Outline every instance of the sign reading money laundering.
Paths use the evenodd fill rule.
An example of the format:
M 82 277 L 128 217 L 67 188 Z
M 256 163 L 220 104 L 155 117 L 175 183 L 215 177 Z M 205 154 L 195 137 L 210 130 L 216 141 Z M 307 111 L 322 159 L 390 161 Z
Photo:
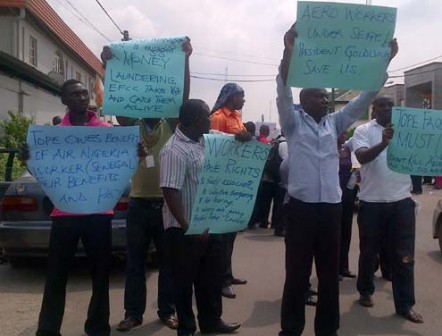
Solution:
M 31 125 L 28 130 L 27 141 L 30 152 L 30 158 L 27 162 L 28 170 L 37 180 L 56 208 L 66 212 L 84 214 L 101 212 L 113 208 L 129 184 L 130 179 L 138 165 L 137 150 L 139 139 L 139 127 L 117 127 L 113 128 L 101 127 L 83 127 L 43 126 Z
M 442 176 L 442 111 L 419 109 L 400 107 L 394 107 L 392 117 L 392 122 L 394 126 L 394 135 L 388 147 L 387 154 L 387 159 L 388 167 L 392 170 L 399 173 L 422 176 Z
M 210 233 L 223 233 L 240 231 L 245 228 L 251 216 L 253 210 L 257 192 L 265 162 L 271 146 L 254 141 L 242 143 L 235 140 L 232 136 L 216 134 L 210 135 L 204 135 L 205 145 L 204 158 L 204 166 L 191 216 L 191 220 L 187 234 L 199 234 L 208 229 Z
M 112 43 L 110 46 L 112 51 L 112 57 L 107 63 L 105 76 L 103 110 L 105 114 L 133 117 L 152 118 L 177 117 L 183 100 L 185 55 L 182 49 L 182 45 L 186 39 L 185 37 L 173 37 L 171 38 L 161 38 L 149 40 L 136 40 Z
M 298 36 L 296 37 L 289 71 L 288 84 L 297 87 L 322 87 L 349 89 L 378 90 L 383 84 L 385 73 L 390 55 L 390 48 L 389 43 L 393 37 L 396 19 L 396 8 L 323 2 L 310 2 L 298 1 L 296 29 Z

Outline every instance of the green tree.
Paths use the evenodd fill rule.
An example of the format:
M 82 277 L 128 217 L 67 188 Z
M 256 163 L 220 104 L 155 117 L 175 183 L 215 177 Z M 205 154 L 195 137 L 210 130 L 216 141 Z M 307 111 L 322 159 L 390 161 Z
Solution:
M 29 125 L 34 124 L 36 120 L 32 117 L 28 117 L 22 113 L 9 111 L 8 112 L 9 119 L 0 120 L 0 147 L 11 149 L 15 149 L 19 148 L 20 144 L 26 141 L 26 138 Z M 25 168 L 17 158 L 16 154 L 12 166 L 12 179 L 16 179 L 23 174 Z M 0 181 L 4 181 L 5 177 L 6 168 L 8 160 L 8 153 L 0 153 Z
M 25 142 L 29 125 L 35 124 L 35 117 L 28 117 L 22 113 L 18 112 L 8 111 L 9 119 L 0 120 L 0 127 L 2 134 L 0 137 L 0 146 L 7 148 L 18 148 L 21 143 Z

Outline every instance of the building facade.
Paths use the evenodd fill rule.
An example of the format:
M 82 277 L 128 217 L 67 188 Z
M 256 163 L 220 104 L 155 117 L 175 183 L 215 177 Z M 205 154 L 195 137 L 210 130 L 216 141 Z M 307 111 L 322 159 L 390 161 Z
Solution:
M 425 108 L 438 110 L 442 110 L 442 62 L 434 62 L 404 72 L 405 76 L 404 83 L 405 81 L 405 104 L 407 107 L 418 108 Z
M 93 92 L 96 78 L 103 76 L 103 69 L 101 61 L 95 56 L 44 0 L 0 0 L 0 30 L 2 34 L 0 41 L 0 118 L 6 118 L 8 111 L 16 111 L 34 117 L 37 124 L 49 123 L 55 115 L 64 115 L 65 107 L 60 100 L 60 87 L 63 82 L 73 78 L 82 81 L 91 93 L 91 105 L 95 105 L 95 96 Z

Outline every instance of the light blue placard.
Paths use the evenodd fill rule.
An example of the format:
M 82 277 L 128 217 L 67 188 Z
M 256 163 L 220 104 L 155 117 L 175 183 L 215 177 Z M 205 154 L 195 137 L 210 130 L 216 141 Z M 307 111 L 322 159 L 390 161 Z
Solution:
M 113 209 L 128 185 L 138 163 L 137 150 L 139 139 L 139 127 L 83 127 L 41 126 L 31 125 L 28 130 L 27 141 L 30 151 L 30 158 L 27 162 L 28 170 L 37 180 L 56 208 L 66 212 L 82 214 L 98 213 L 107 210 Z
M 235 141 L 233 136 L 214 134 L 204 135 L 205 145 L 205 154 L 204 167 L 197 192 L 196 200 L 193 206 L 190 224 L 187 234 L 200 234 L 206 229 L 215 234 L 240 231 L 246 227 L 252 213 L 263 169 L 270 149 L 269 145 L 260 143 L 255 140 L 243 143 Z
M 149 118 L 177 117 L 183 100 L 185 57 L 182 47 L 186 37 L 173 37 L 148 40 L 135 40 L 123 42 L 117 42 L 110 45 L 113 57 L 107 62 L 104 87 L 103 112 L 108 115 Z
M 390 54 L 389 43 L 393 37 L 396 19 L 396 8 L 361 5 L 320 2 L 306 2 L 298 1 L 296 30 L 298 34 L 292 56 L 289 73 L 288 84 L 295 87 L 310 88 L 337 88 L 348 89 L 377 90 L 383 85 L 384 77 Z
M 442 111 L 399 107 L 394 107 L 392 117 L 392 122 L 394 126 L 394 135 L 389 145 L 387 153 L 387 159 L 388 167 L 392 170 L 399 173 L 422 176 L 442 176 Z

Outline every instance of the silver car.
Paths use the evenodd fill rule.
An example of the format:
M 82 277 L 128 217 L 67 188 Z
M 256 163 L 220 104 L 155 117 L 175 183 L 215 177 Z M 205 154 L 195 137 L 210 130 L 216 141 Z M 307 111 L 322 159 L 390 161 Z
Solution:
M 433 238 L 434 238 L 439 240 L 439 246 L 442 253 L 442 199 L 440 200 L 439 200 L 433 213 L 433 228 L 432 233 L 433 231 Z
M 23 176 L 10 184 L 3 197 L 0 213 L 0 249 L 3 249 L 4 257 L 8 259 L 12 266 L 18 265 L 24 258 L 35 257 L 46 257 L 48 252 L 50 231 L 52 222 L 50 216 L 53 205 L 33 176 L 26 172 Z M 114 216 L 112 220 L 112 250 L 114 254 L 121 254 L 125 253 L 126 240 L 125 234 L 126 222 L 126 216 L 129 198 L 128 199 L 129 186 L 122 197 L 114 208 Z M 84 255 L 84 251 L 80 241 L 77 255 Z

